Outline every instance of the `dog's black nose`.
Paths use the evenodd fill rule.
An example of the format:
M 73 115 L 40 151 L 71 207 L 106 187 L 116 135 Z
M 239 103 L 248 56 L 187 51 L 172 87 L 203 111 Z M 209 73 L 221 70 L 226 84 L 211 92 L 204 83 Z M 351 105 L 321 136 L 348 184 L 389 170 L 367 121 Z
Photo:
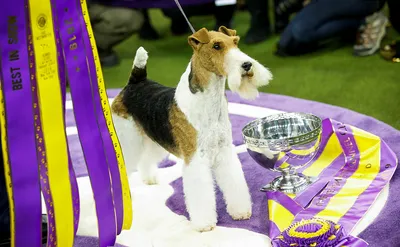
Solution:
M 242 68 L 247 72 L 251 69 L 252 65 L 252 63 L 250 62 L 245 62 L 242 64 Z

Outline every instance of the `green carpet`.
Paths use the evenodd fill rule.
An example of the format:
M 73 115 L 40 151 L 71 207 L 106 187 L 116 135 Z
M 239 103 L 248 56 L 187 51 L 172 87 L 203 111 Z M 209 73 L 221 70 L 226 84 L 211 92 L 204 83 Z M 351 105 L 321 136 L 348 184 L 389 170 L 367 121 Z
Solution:
M 306 56 L 290 58 L 280 58 L 273 55 L 274 48 L 279 37 L 275 36 L 258 45 L 248 46 L 241 43 L 240 47 L 243 51 L 259 61 L 271 70 L 275 78 L 269 86 L 265 87 L 260 91 L 306 99 L 344 107 L 368 115 L 385 122 L 400 130 L 400 63 L 390 63 L 382 59 L 378 54 L 373 56 L 359 58 L 352 55 L 352 45 L 326 49 Z M 158 41 L 142 41 L 135 35 L 118 46 L 116 50 L 122 60 L 120 65 L 116 67 L 103 69 L 107 88 L 123 87 L 127 81 L 136 49 L 142 45 L 149 53 L 148 74 L 150 78 L 166 85 L 176 86 L 181 75 L 184 71 L 191 55 L 191 49 L 187 43 L 187 36 L 174 37 L 169 34 L 169 19 L 164 18 L 160 11 L 154 9 L 151 13 L 152 21 L 156 29 L 164 38 Z M 249 17 L 248 13 L 238 13 L 235 17 L 235 29 L 243 37 L 248 27 Z M 203 26 L 212 29 L 214 25 L 214 20 L 211 16 L 193 18 L 192 23 L 197 30 Z M 389 39 L 400 37 L 390 30 Z

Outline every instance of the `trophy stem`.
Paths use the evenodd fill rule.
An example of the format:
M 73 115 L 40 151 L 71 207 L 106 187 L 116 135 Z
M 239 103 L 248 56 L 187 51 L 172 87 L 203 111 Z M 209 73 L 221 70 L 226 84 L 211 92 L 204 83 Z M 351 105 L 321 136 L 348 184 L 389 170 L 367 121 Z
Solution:
M 280 170 L 281 174 L 282 175 L 276 178 L 270 183 L 260 189 L 260 190 L 264 192 L 269 191 L 279 191 L 290 194 L 296 194 L 302 191 L 307 188 L 307 186 L 315 181 L 315 179 L 304 175 L 300 173 L 296 173 L 294 169 L 289 168 L 285 168 Z

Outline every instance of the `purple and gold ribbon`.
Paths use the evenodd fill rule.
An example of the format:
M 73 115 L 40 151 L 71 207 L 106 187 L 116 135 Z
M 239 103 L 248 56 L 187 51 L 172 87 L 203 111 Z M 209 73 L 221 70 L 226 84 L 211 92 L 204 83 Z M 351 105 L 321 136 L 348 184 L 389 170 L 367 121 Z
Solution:
M 72 246 L 74 241 L 75 233 L 75 227 L 74 216 L 76 215 L 72 197 L 73 183 L 71 185 L 71 176 L 69 162 L 67 140 L 65 130 L 64 106 L 59 71 L 60 66 L 58 62 L 57 48 L 54 21 L 50 2 L 46 0 L 28 0 L 29 12 L 31 23 L 33 47 L 34 54 L 38 99 L 39 103 L 44 145 L 46 152 L 46 159 L 48 182 L 50 189 L 47 193 L 51 193 L 53 201 L 53 206 L 55 222 L 55 226 L 50 227 L 56 234 L 55 239 L 50 236 L 48 245 L 59 246 Z M 49 219 L 53 216 L 49 213 Z
M 41 201 L 35 137 L 34 114 L 30 81 L 30 74 L 28 58 L 27 20 L 24 0 L 17 0 L 10 4 L 4 4 L 1 9 L 1 18 L 0 37 L 2 75 L 1 84 L 1 127 L 3 154 L 10 208 L 11 238 L 11 246 L 41 246 Z
M 33 49 L 32 33 L 29 27 L 27 31 L 28 40 L 29 62 L 30 78 L 30 82 L 32 90 L 32 98 L 34 113 L 34 120 L 36 135 L 36 144 L 38 159 L 40 178 L 41 188 L 45 203 L 47 211 L 48 229 L 48 233 L 47 240 L 48 238 L 47 246 L 55 246 L 56 240 L 57 239 L 55 229 L 56 225 L 55 222 L 54 205 L 49 184 L 48 169 L 46 153 L 46 149 L 44 143 L 44 138 L 41 121 L 41 116 L 39 107 L 39 103 L 37 85 L 36 79 L 35 60 Z M 26 23 L 30 26 L 30 20 Z
M 99 58 L 93 32 L 90 21 L 86 0 L 80 0 L 83 22 L 81 22 L 83 29 L 85 40 L 85 45 L 91 47 L 91 51 L 88 49 L 88 56 L 94 60 L 89 59 L 88 62 L 91 73 L 96 75 L 96 83 L 91 84 L 95 102 L 98 102 L 96 109 L 99 120 L 99 125 L 101 130 L 107 157 L 109 162 L 111 177 L 113 182 L 114 198 L 116 203 L 117 219 L 117 233 L 121 232 L 121 227 L 126 230 L 131 228 L 132 220 L 132 202 L 126 169 L 121 147 L 113 123 L 111 111 L 106 90 Z M 119 204 L 122 199 L 123 218 L 122 217 L 122 227 L 120 224 L 121 214 L 117 212 L 121 211 L 121 205 Z M 120 190 L 122 193 L 122 198 L 120 196 Z
M 342 229 L 344 234 L 336 246 L 367 246 L 364 241 L 348 235 L 362 218 L 384 187 L 391 179 L 397 165 L 396 156 L 380 138 L 357 128 L 328 119 L 324 122 L 323 138 L 330 136 L 328 141 L 314 161 L 302 172 L 307 175 L 316 175 L 320 181 L 324 181 L 320 187 L 312 185 L 299 195 L 295 197 L 278 192 L 268 192 L 270 223 L 270 236 L 276 246 L 286 246 L 287 242 L 295 246 L 329 246 L 326 241 L 314 242 L 310 245 L 298 245 L 302 243 L 307 244 L 312 237 L 318 236 L 323 239 L 323 235 L 316 234 L 317 230 L 312 234 L 295 234 L 290 236 L 304 236 L 302 240 L 288 237 L 291 229 L 295 227 L 302 227 L 302 229 L 315 229 L 309 227 L 319 220 L 333 223 Z M 320 160 L 326 151 L 329 158 Z M 306 195 L 307 200 L 300 200 L 302 195 Z M 336 152 L 339 146 L 342 153 Z M 304 207 L 304 201 L 310 202 Z
M 78 132 L 90 178 L 95 199 L 99 230 L 100 246 L 114 246 L 116 237 L 116 228 L 115 215 L 109 170 L 107 160 L 104 152 L 98 151 L 103 149 L 102 140 L 98 126 L 93 104 L 93 98 L 91 90 L 91 80 L 87 64 L 87 58 L 83 40 L 81 27 L 79 23 L 79 13 L 76 2 L 65 0 L 55 0 L 54 3 L 58 19 L 58 24 L 60 28 L 60 36 L 64 51 L 67 71 L 71 93 L 71 97 L 73 102 L 75 119 L 77 124 Z
M 66 94 L 67 78 L 65 68 L 64 54 L 63 49 L 60 38 L 59 30 L 59 26 L 55 24 L 54 29 L 56 39 L 57 53 L 59 68 L 60 87 L 61 87 L 62 98 L 64 114 L 64 124 L 66 124 L 65 112 Z M 67 143 L 68 160 L 68 164 L 70 175 L 71 187 L 73 203 L 74 217 L 74 229 L 75 235 L 77 231 L 78 227 L 80 214 L 80 203 L 79 192 L 76 175 L 73 167 L 69 148 L 68 141 Z M 57 16 L 53 8 L 53 15 L 57 21 Z
M 100 64 L 96 64 L 97 51 L 91 45 L 90 24 L 85 22 L 85 3 L 62 0 L 53 0 L 54 7 L 57 17 L 61 42 L 63 46 L 68 77 L 70 85 L 72 99 L 74 106 L 74 113 L 81 142 L 95 198 L 99 230 L 100 246 L 107 246 L 114 245 L 117 234 L 121 232 L 122 228 L 128 229 L 131 223 L 132 213 L 130 195 L 124 163 L 118 140 L 115 139 L 107 95 L 101 95 L 101 88 L 105 86 L 102 78 Z
M 72 246 L 79 221 L 79 197 L 76 178 L 71 162 L 65 131 L 65 106 L 67 73 L 70 85 L 76 121 L 87 164 L 95 199 L 99 226 L 100 246 L 113 246 L 117 235 L 124 229 L 129 229 L 132 222 L 132 208 L 128 181 L 121 149 L 112 122 L 110 109 L 85 1 L 76 1 L 54 0 L 52 6 L 49 0 L 17 0 L 3 8 L 2 19 L 9 25 L 1 27 L 2 66 L 0 102 L 1 118 L 1 129 L 7 186 L 10 201 L 12 246 L 41 246 L 41 210 L 40 187 L 43 193 L 48 213 L 48 246 Z M 15 111 L 16 102 L 19 108 Z M 24 149 L 24 155 L 19 154 Z

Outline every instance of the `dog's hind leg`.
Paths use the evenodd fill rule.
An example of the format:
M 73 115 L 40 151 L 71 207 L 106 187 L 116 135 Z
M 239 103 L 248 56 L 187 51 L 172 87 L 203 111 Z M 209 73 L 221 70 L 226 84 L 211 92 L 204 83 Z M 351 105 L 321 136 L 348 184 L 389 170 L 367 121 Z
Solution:
M 137 127 L 133 120 L 129 119 L 113 114 L 113 119 L 114 125 L 122 151 L 128 176 L 130 176 L 133 172 L 137 171 L 137 167 L 139 162 L 142 157 L 144 147 L 143 142 L 143 137 Z
M 211 230 L 215 227 L 217 222 L 216 203 L 214 185 L 211 168 L 209 160 L 195 155 L 190 163 L 183 166 L 183 187 L 186 205 L 190 218 L 192 224 L 195 230 L 202 232 Z
M 138 165 L 139 172 L 143 182 L 149 185 L 157 184 L 158 182 L 157 174 L 158 164 L 169 154 L 166 150 L 146 136 L 145 136 L 143 141 L 144 145 L 143 153 L 141 155 L 141 159 Z
M 218 154 L 214 168 L 214 172 L 217 183 L 221 190 L 224 196 L 227 206 L 227 210 L 233 219 L 238 220 L 247 219 L 251 217 L 252 211 L 252 207 L 251 198 L 239 158 L 233 147 L 230 145 L 221 148 L 220 153 Z

